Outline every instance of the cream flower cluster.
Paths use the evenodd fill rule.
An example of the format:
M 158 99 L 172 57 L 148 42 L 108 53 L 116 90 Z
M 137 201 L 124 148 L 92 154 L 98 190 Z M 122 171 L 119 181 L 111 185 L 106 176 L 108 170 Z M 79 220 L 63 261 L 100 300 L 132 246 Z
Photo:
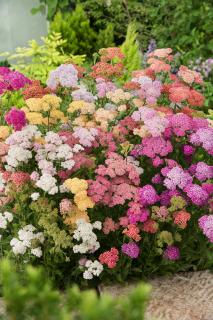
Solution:
M 54 176 L 57 172 L 56 164 L 57 166 L 60 162 L 60 165 L 63 169 L 71 169 L 75 164 L 73 157 L 74 153 L 79 153 L 77 152 L 81 151 L 85 149 L 80 145 L 76 143 L 73 148 L 64 142 L 64 139 L 57 134 L 53 132 L 48 132 L 45 137 L 45 143 L 37 146 L 36 155 L 36 159 L 38 163 L 38 167 L 41 172 L 41 176 L 37 179 L 36 186 L 51 195 L 58 193 L 57 179 Z
M 38 245 L 44 243 L 44 236 L 42 232 L 40 232 L 36 233 L 36 228 L 32 225 L 26 225 L 26 226 L 19 230 L 18 233 L 18 238 L 13 238 L 10 242 L 10 244 L 12 248 L 13 253 L 16 255 L 24 255 L 27 251 L 27 249 L 30 249 L 30 253 L 35 256 L 37 257 L 41 257 L 42 255 L 42 251 L 40 246 Z
M 84 150 L 84 149 L 81 145 L 77 144 L 72 148 L 64 142 L 64 139 L 55 133 L 50 131 L 46 134 L 45 139 L 45 144 L 40 144 L 37 148 L 36 160 L 38 161 L 38 166 L 42 174 L 46 173 L 47 174 L 56 175 L 56 169 L 54 166 L 53 161 L 60 162 L 60 166 L 65 169 L 72 169 L 75 163 L 72 158 L 74 153 Z
M 107 92 L 106 95 L 107 98 L 111 100 L 111 101 L 115 103 L 119 103 L 119 102 L 127 100 L 127 101 L 131 99 L 132 95 L 128 92 L 126 92 L 121 89 L 115 89 L 117 90 Z
M 44 191 L 51 195 L 58 193 L 58 189 L 57 182 L 56 178 L 54 177 L 50 174 L 46 173 L 44 173 L 36 183 L 36 186 L 43 190 Z
M 103 265 L 97 260 L 93 261 L 91 260 L 87 260 L 85 266 L 86 269 L 83 274 L 83 278 L 87 280 L 89 280 L 93 279 L 94 276 L 99 276 L 103 270 Z
M 95 233 L 92 231 L 95 229 L 101 230 L 102 226 L 101 222 L 97 221 L 96 222 L 92 224 L 87 222 L 83 219 L 80 219 L 76 221 L 77 229 L 74 231 L 73 238 L 78 241 L 83 241 L 79 245 L 75 245 L 73 248 L 74 253 L 78 253 L 78 252 L 83 254 L 88 253 L 92 253 L 99 249 L 100 245 L 98 241 L 97 242 L 97 237 Z
M 0 229 L 6 229 L 8 225 L 8 221 L 9 223 L 13 221 L 13 217 L 12 213 L 5 211 L 7 212 L 1 213 L 0 214 Z M 0 237 L 1 239 L 1 235 Z
M 12 170 L 20 165 L 20 164 L 24 163 L 26 164 L 32 157 L 32 151 L 31 151 L 35 139 L 40 138 L 41 134 L 36 126 L 29 125 L 29 126 L 24 127 L 21 131 L 17 131 L 11 134 L 6 140 L 6 144 L 10 145 L 9 146 L 8 155 L 7 153 L 6 160 L 7 164 L 6 168 L 8 171 L 12 171 Z

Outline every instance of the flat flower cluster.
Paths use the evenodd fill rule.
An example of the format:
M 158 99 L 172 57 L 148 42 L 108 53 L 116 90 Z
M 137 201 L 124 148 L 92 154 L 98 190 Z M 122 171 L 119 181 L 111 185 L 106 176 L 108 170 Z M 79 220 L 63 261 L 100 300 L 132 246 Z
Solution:
M 13 91 L 18 90 L 22 88 L 27 84 L 31 84 L 31 80 L 26 77 L 21 73 L 17 71 L 13 71 L 6 67 L 0 67 L 0 95 L 4 93 L 6 91 Z
M 100 60 L 88 71 L 71 64 L 65 64 L 50 73 L 45 89 L 37 81 L 28 85 L 23 92 L 24 103 L 21 108 L 12 107 L 5 115 L 0 127 L 0 188 L 1 214 L 0 228 L 4 229 L 3 240 L 4 252 L 8 251 L 15 257 L 23 257 L 23 261 L 39 259 L 48 269 L 52 264 L 57 275 L 66 272 L 73 280 L 81 274 L 85 280 L 101 277 L 122 279 L 129 275 L 161 273 L 192 268 L 196 264 L 202 267 L 208 266 L 208 259 L 211 255 L 213 239 L 213 205 L 212 201 L 213 187 L 212 183 L 213 169 L 211 158 L 213 154 L 213 130 L 211 121 L 199 117 L 199 109 L 203 107 L 204 99 L 202 92 L 202 76 L 197 72 L 181 65 L 174 74 L 174 62 L 171 48 L 157 49 L 147 55 L 147 67 L 142 70 L 135 70 L 127 83 L 121 83 L 122 75 L 125 71 L 123 64 L 124 55 L 119 48 L 100 49 Z

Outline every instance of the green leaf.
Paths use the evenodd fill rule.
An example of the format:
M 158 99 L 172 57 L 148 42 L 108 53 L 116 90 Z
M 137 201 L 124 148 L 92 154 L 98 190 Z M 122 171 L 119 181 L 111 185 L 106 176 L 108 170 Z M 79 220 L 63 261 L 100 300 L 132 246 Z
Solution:
M 56 11 L 58 3 L 58 0 L 47 0 L 48 12 L 47 19 L 50 20 L 52 19 Z

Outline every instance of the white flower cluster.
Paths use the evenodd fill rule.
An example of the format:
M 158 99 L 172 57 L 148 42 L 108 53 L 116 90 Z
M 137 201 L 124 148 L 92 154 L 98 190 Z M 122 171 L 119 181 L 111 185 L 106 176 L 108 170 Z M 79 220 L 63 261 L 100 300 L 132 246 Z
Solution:
M 10 242 L 10 244 L 12 248 L 12 250 L 15 255 L 20 255 L 18 254 L 24 255 L 29 247 L 31 254 L 37 257 L 41 257 L 42 255 L 42 251 L 40 246 L 35 246 L 35 244 L 42 244 L 44 241 L 44 236 L 42 232 L 35 233 L 36 229 L 33 225 L 26 225 L 26 226 L 18 231 L 18 238 L 13 238 Z
M 53 176 L 47 173 L 44 173 L 36 183 L 36 186 L 43 190 L 44 191 L 51 195 L 58 193 L 58 186 L 56 185 L 57 181 Z
M 91 129 L 81 127 L 77 127 L 73 129 L 75 130 L 74 131 L 73 136 L 76 138 L 78 138 L 80 143 L 85 147 L 90 147 L 92 146 L 92 142 L 94 141 L 96 136 L 98 136 L 98 130 L 95 128 L 89 128 Z
M 47 193 L 52 195 L 56 194 L 59 190 L 55 176 L 59 168 L 71 170 L 75 164 L 73 157 L 74 154 L 84 150 L 83 146 L 76 144 L 72 147 L 65 143 L 66 137 L 61 137 L 56 133 L 49 131 L 44 138 L 45 143 L 36 142 L 41 136 L 41 134 L 36 126 L 29 125 L 25 127 L 20 131 L 16 131 L 7 138 L 6 143 L 10 146 L 6 158 L 7 164 L 5 167 L 8 171 L 12 171 L 21 164 L 26 163 L 33 157 L 33 153 L 35 153 L 35 159 L 37 162 L 39 172 L 35 171 L 33 173 L 35 183 L 36 181 L 36 186 L 40 188 Z M 4 182 L 0 174 L 0 191 L 4 189 Z M 34 199 L 37 196 L 33 196 Z
M 97 276 L 98 277 L 101 273 L 103 271 L 103 267 L 101 263 L 97 260 L 93 261 L 91 260 L 87 260 L 85 266 L 85 268 L 87 268 L 87 270 L 85 270 L 83 274 L 83 278 L 89 280 L 93 279 L 93 276 Z
M 81 145 L 77 144 L 72 148 L 64 142 L 64 138 L 55 133 L 50 131 L 46 134 L 45 139 L 45 144 L 36 147 L 36 160 L 38 163 L 38 167 L 41 171 L 41 175 L 39 179 L 37 179 L 36 185 L 47 193 L 52 195 L 58 192 L 57 180 L 54 176 L 57 171 L 55 166 L 59 164 L 64 169 L 71 169 L 75 165 L 75 161 L 73 159 L 73 154 L 85 149 Z
M 33 146 L 34 140 L 35 139 L 40 137 L 41 133 L 39 132 L 37 127 L 32 125 L 31 125 L 24 127 L 21 131 L 17 131 L 13 133 L 6 139 L 6 144 L 10 145 L 6 159 L 7 164 L 6 169 L 10 171 L 11 171 L 22 163 L 28 163 L 28 162 L 32 157 L 32 152 L 31 150 Z
M 12 213 L 5 211 L 7 212 L 1 213 L 0 214 L 0 229 L 6 229 L 8 225 L 8 222 L 12 222 L 13 221 L 13 217 Z M 2 236 L 3 235 L 0 235 L 0 240 Z
M 96 222 L 92 224 L 87 222 L 83 219 L 79 219 L 76 223 L 77 224 L 77 228 L 74 232 L 73 238 L 78 241 L 82 241 L 82 243 L 78 245 L 75 245 L 73 248 L 74 253 L 78 253 L 78 252 L 83 254 L 86 253 L 92 253 L 99 249 L 100 245 L 98 241 L 97 242 L 97 237 L 95 233 L 94 234 L 93 229 L 96 229 L 101 230 L 102 227 L 101 222 L 97 221 Z
M 31 194 L 31 199 L 34 201 L 38 200 L 38 199 L 40 196 L 41 195 L 37 192 L 35 192 Z
M 36 159 L 38 162 L 39 169 L 41 170 L 42 174 L 46 173 L 54 175 L 56 173 L 56 169 L 54 168 L 53 161 L 61 161 L 60 165 L 61 165 L 62 168 L 68 169 L 72 169 L 75 163 L 73 159 L 73 153 L 78 152 L 84 149 L 83 147 L 79 145 L 75 145 L 72 149 L 68 144 L 64 143 L 64 139 L 57 134 L 51 131 L 46 134 L 45 139 L 45 144 L 40 146 L 40 147 L 37 151 Z

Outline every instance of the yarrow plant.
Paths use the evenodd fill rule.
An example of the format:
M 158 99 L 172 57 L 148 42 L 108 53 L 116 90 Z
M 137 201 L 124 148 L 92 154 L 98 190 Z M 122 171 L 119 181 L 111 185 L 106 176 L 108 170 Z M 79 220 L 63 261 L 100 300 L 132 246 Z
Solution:
M 26 77 L 21 73 L 17 71 L 10 70 L 9 68 L 5 67 L 0 67 L 0 95 L 4 93 L 6 91 L 13 91 L 18 90 L 24 87 L 28 84 L 31 84 L 31 80 Z
M 0 128 L 0 183 L 2 251 L 8 254 L 19 263 L 26 261 L 43 264 L 51 275 L 58 281 L 77 280 L 85 282 L 100 279 L 111 279 L 124 280 L 127 276 L 148 275 L 155 273 L 164 273 L 190 269 L 211 267 L 213 234 L 212 212 L 213 170 L 211 159 L 213 152 L 213 130 L 211 121 L 198 117 L 204 101 L 202 90 L 203 81 L 200 73 L 181 65 L 175 74 L 170 71 L 174 68 L 172 49 L 154 49 L 147 53 L 146 66 L 141 70 L 135 70 L 127 83 L 121 84 L 122 75 L 125 71 L 123 64 L 124 55 L 118 47 L 100 50 L 100 60 L 87 72 L 71 64 L 65 64 L 50 72 L 46 89 L 37 82 L 31 82 L 23 92 L 23 105 L 19 109 L 14 106 L 4 115 L 5 120 Z

